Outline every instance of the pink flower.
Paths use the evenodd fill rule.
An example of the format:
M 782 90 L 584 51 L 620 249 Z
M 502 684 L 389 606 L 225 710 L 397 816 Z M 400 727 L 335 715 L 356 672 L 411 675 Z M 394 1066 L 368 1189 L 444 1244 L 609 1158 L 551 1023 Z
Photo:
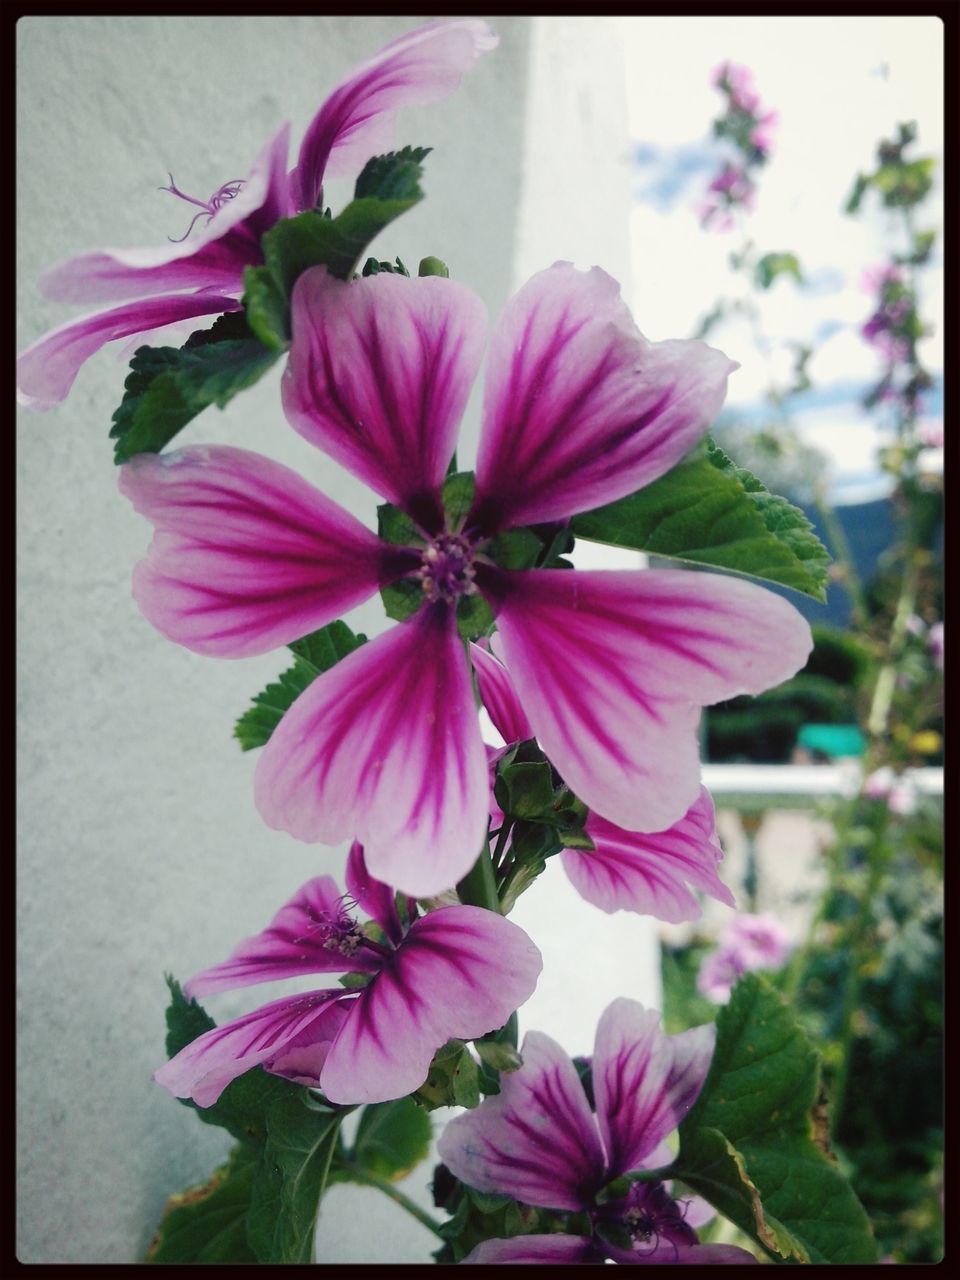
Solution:
M 261 238 L 278 220 L 321 203 L 324 176 L 356 176 L 370 157 L 389 148 L 395 114 L 401 106 L 427 103 L 451 94 L 478 55 L 495 47 L 499 40 L 483 22 L 467 19 L 432 23 L 396 39 L 345 78 L 320 108 L 307 130 L 293 171 L 286 173 L 289 125 L 283 125 L 257 157 L 247 179 L 224 182 L 207 201 L 180 193 L 171 176 L 169 191 L 200 209 L 183 238 L 156 249 L 107 250 L 74 257 L 48 271 L 40 280 L 41 291 L 51 300 L 87 304 L 133 298 L 125 305 L 63 324 L 30 346 L 17 360 L 18 402 L 35 410 L 46 410 L 65 399 L 82 364 L 107 342 L 149 332 L 182 320 L 239 309 L 245 266 L 262 264 Z M 206 219 L 196 236 L 189 236 L 195 221 Z
M 749 135 L 750 142 L 756 149 L 765 155 L 769 155 L 773 151 L 774 134 L 779 118 L 779 113 L 775 110 L 770 110 L 762 115 L 756 122 Z
M 592 1068 L 594 1114 L 573 1062 L 551 1038 L 539 1032 L 528 1032 L 522 1046 L 523 1067 L 501 1078 L 501 1093 L 448 1123 L 438 1143 L 439 1156 L 458 1179 L 481 1192 L 504 1195 L 543 1209 L 588 1214 L 591 1235 L 548 1234 L 484 1241 L 464 1261 L 470 1263 L 546 1262 L 563 1263 L 602 1262 L 608 1258 L 625 1263 L 754 1263 L 752 1254 L 730 1245 L 701 1245 L 683 1210 L 660 1182 L 636 1183 L 620 1198 L 597 1202 L 602 1188 L 621 1176 L 648 1167 L 661 1141 L 676 1128 L 696 1100 L 707 1073 L 714 1048 L 715 1028 L 710 1024 L 670 1037 L 659 1028 L 659 1014 L 623 997 L 606 1008 L 597 1029 Z M 630 1244 L 609 1243 L 618 1228 Z
M 713 229 L 722 232 L 730 229 L 735 225 L 729 211 L 736 207 L 743 207 L 749 211 L 753 209 L 756 189 L 745 167 L 738 167 L 728 162 L 709 184 L 706 197 L 697 210 L 703 228 L 713 224 Z
M 733 907 L 734 897 L 716 873 L 723 854 L 716 831 L 714 806 L 708 791 L 701 787 L 696 801 L 679 821 L 665 831 L 645 833 L 628 831 L 591 812 L 586 819 L 585 830 L 596 846 L 591 852 L 565 848 L 558 856 L 569 879 L 582 897 L 608 914 L 625 909 L 674 923 L 700 918 L 702 910 L 692 890 L 697 889 Z M 472 644 L 470 648 L 480 696 L 501 736 L 508 745 L 534 737 L 506 666 L 492 653 Z
M 927 639 L 928 649 L 931 659 L 936 667 L 942 671 L 944 663 L 944 624 L 938 621 L 931 625 Z
M 228 961 L 197 974 L 183 989 L 195 996 L 308 974 L 361 973 L 370 979 L 359 991 L 334 988 L 285 997 L 200 1036 L 156 1072 L 153 1078 L 177 1097 L 190 1097 L 203 1108 L 215 1102 L 228 1083 L 255 1066 L 321 1090 L 331 1101 L 344 1104 L 386 1101 L 412 1092 L 425 1081 L 434 1052 L 450 1038 L 474 1039 L 500 1027 L 532 993 L 542 966 L 540 954 L 523 930 L 496 913 L 472 906 L 448 906 L 402 924 L 391 889 L 369 875 L 360 846 L 354 843 L 347 866 L 347 886 L 353 900 L 379 924 L 385 941 L 376 943 L 346 909 L 348 904 L 329 875 L 311 880 L 279 911 L 265 931 L 240 943 Z
M 121 470 L 121 489 L 158 529 L 147 558 L 134 573 L 134 594 L 144 614 L 162 633 L 199 652 L 234 658 L 264 652 L 326 624 L 386 584 L 403 578 L 414 591 L 415 614 L 318 677 L 287 713 L 260 757 L 255 784 L 256 803 L 267 824 L 307 841 L 361 840 L 373 874 L 418 897 L 443 891 L 462 877 L 476 859 L 487 829 L 488 779 L 470 672 L 457 631 L 456 602 L 479 591 L 492 608 L 522 708 L 543 748 L 574 793 L 601 816 L 627 830 L 663 831 L 684 816 L 700 795 L 696 727 L 702 705 L 770 687 L 801 668 L 811 647 L 810 627 L 782 598 L 738 578 L 679 571 L 508 570 L 495 563 L 491 538 L 508 529 L 560 520 L 627 495 L 668 471 L 702 435 L 722 403 L 730 361 L 696 340 L 649 343 L 636 329 L 611 277 L 561 263 L 533 277 L 509 303 L 491 337 L 474 505 L 448 522 L 439 497 L 458 426 L 482 354 L 485 326 L 482 304 L 466 287 L 444 279 L 381 274 L 344 284 L 316 268 L 299 277 L 292 300 L 293 340 L 282 389 L 285 411 L 298 431 L 407 514 L 416 527 L 406 547 L 385 544 L 289 470 L 255 454 L 227 447 L 189 448 L 161 456 L 141 455 Z
M 743 973 L 759 969 L 778 969 L 784 964 L 795 946 L 789 932 L 778 920 L 769 915 L 740 914 L 727 927 L 721 936 L 718 948 L 704 957 L 697 975 L 697 989 L 707 998 L 718 1004 L 726 1003 L 735 984 Z

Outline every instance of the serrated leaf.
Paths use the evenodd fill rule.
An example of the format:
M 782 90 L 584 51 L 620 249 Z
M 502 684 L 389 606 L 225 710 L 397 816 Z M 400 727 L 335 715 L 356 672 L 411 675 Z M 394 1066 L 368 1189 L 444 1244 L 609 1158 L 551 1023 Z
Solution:
M 294 1096 L 280 1098 L 268 1108 L 266 1115 L 267 1139 L 253 1182 L 247 1224 L 247 1241 L 260 1263 L 307 1263 L 313 1261 L 313 1243 L 319 1203 L 327 1184 L 343 1114 L 313 1101 L 304 1089 L 297 1089 Z
M 416 199 L 420 197 L 419 180 L 422 175 L 421 163 L 433 149 L 406 146 L 402 150 L 371 158 L 367 163 L 356 181 L 354 195 L 357 200 L 370 197 L 380 199 Z
M 295 653 L 294 665 L 253 698 L 253 705 L 235 722 L 234 733 L 244 751 L 259 748 L 265 745 L 293 703 L 318 675 L 330 668 L 367 640 L 364 634 L 355 635 L 345 623 L 338 620 L 293 643 L 288 647 Z
M 815 1051 L 781 999 L 767 981 L 749 973 L 736 985 L 729 1004 L 717 1015 L 717 1045 L 708 1075 L 695 1105 L 680 1127 L 680 1152 L 671 1172 L 713 1203 L 767 1249 L 785 1258 L 816 1263 L 875 1263 L 876 1251 L 868 1219 L 848 1183 L 813 1138 L 823 1141 L 822 1124 L 815 1130 L 813 1115 L 819 1096 L 819 1067 Z
M 182 348 L 140 346 L 131 360 L 123 400 L 113 415 L 110 437 L 115 440 L 114 461 L 119 465 L 144 452 L 160 452 L 185 425 L 212 403 L 222 409 L 237 393 L 256 382 L 274 363 L 278 355 L 253 336 L 242 338 L 215 338 L 212 330 L 193 335 Z
M 364 1108 L 358 1127 L 354 1145 L 348 1156 L 349 1161 L 363 1170 L 390 1181 L 400 1180 L 428 1155 L 432 1133 L 432 1125 L 427 1112 L 408 1096 L 395 1101 L 369 1105 Z
M 212 1263 L 253 1263 L 257 1260 L 246 1239 L 246 1219 L 256 1167 L 256 1155 L 249 1147 L 235 1147 L 228 1163 L 217 1169 L 205 1185 L 193 1187 L 171 1197 L 145 1260 L 154 1264 Z
M 687 459 L 651 485 L 622 500 L 572 518 L 571 531 L 578 537 L 725 569 L 793 588 L 821 602 L 826 598 L 828 554 L 804 514 L 785 499 L 769 493 L 755 475 L 736 465 L 711 442 L 705 455 Z

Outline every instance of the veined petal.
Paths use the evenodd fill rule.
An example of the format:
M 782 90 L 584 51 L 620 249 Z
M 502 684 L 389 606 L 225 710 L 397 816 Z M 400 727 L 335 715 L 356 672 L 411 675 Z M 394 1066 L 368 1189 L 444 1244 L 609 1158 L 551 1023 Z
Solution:
M 572 789 L 591 809 L 629 831 L 663 831 L 681 818 L 700 794 L 696 728 L 701 707 L 745 692 L 758 693 L 793 675 L 804 664 L 812 646 L 809 626 L 792 605 L 765 589 L 733 577 L 675 570 L 625 571 L 534 570 L 510 574 L 483 567 L 476 580 L 494 607 L 507 665 L 540 745 Z
M 533 730 L 521 705 L 509 673 L 503 663 L 485 648 L 471 642 L 469 648 L 471 660 L 476 674 L 481 701 L 486 708 L 494 725 L 507 745 L 534 737 Z
M 403 933 L 395 903 L 395 895 L 392 888 L 371 875 L 366 865 L 362 846 L 355 840 L 349 852 L 345 875 L 345 883 L 350 895 L 361 909 L 382 928 L 395 945 L 402 939 Z
M 635 326 L 615 281 L 598 267 L 583 273 L 560 261 L 534 276 L 507 305 L 492 333 L 486 376 L 483 427 L 478 457 L 475 517 L 486 533 L 511 525 L 557 520 L 614 501 L 652 482 L 678 462 L 702 436 L 724 401 L 728 374 L 737 366 L 718 351 L 699 341 L 648 342 Z
M 290 124 L 284 124 L 259 154 L 247 179 L 233 199 L 224 202 L 207 223 L 182 241 L 152 248 L 105 250 L 74 257 L 46 271 L 38 284 L 46 298 L 76 303 L 138 298 L 194 288 L 242 292 L 244 266 L 263 262 L 258 237 L 289 211 L 286 166 Z
M 603 1012 L 597 1029 L 593 1062 L 593 1084 L 597 1116 L 606 1152 L 610 1179 L 643 1167 L 646 1158 L 667 1134 L 676 1129 L 696 1099 L 708 1071 L 715 1042 L 716 1028 L 712 1023 L 677 1035 L 667 1035 L 659 1026 L 660 1015 L 631 1000 L 619 997 Z
M 468 669 L 451 610 L 444 605 L 423 607 L 416 615 L 355 651 L 311 684 L 281 721 L 261 755 L 255 779 L 256 803 L 266 823 L 304 840 L 333 844 L 354 836 L 364 845 L 366 863 L 372 875 L 410 895 L 427 898 L 448 889 L 464 876 L 476 860 L 486 831 L 488 776 Z
M 603 1256 L 590 1238 L 560 1234 L 537 1235 L 533 1234 L 504 1239 L 491 1239 L 483 1241 L 461 1260 L 461 1264 L 495 1264 L 521 1263 L 566 1264 L 603 1263 Z
M 525 1203 L 560 1210 L 579 1210 L 589 1206 L 604 1180 L 604 1162 L 597 1127 L 572 1061 L 550 1037 L 536 1031 L 526 1034 L 521 1051 L 523 1067 L 501 1077 L 501 1094 L 486 1099 L 478 1108 L 450 1121 L 438 1142 L 438 1153 L 457 1178 L 480 1191 L 509 1195 Z
M 343 1022 L 351 996 L 338 990 L 282 998 L 240 1018 L 204 1033 L 153 1074 L 153 1079 L 178 1098 L 191 1097 L 201 1108 L 212 1105 L 231 1081 L 258 1064 L 268 1070 L 291 1044 L 311 1046 L 317 1073 L 313 1081 L 317 1083 L 320 1068 L 332 1041 Z
M 470 69 L 477 56 L 497 46 L 499 39 L 482 21 L 465 19 L 432 23 L 397 38 L 341 81 L 324 103 L 303 136 L 297 166 L 289 176 L 296 209 L 310 209 L 320 202 L 324 177 L 351 177 L 357 175 L 370 157 L 390 150 L 396 112 L 401 106 L 425 104 L 446 97 L 458 87 L 462 74 Z
M 418 1088 L 425 1081 L 434 1052 L 451 1038 L 469 1040 L 505 1025 L 511 1014 L 531 996 L 542 967 L 541 955 L 523 930 L 496 913 L 472 906 L 452 906 L 432 911 L 414 922 L 400 946 L 386 960 L 378 976 L 361 992 L 325 1064 L 321 1085 L 327 1097 L 338 1103 L 378 1102 L 399 1097 Z
M 643 833 L 625 831 L 595 814 L 590 814 L 585 827 L 597 848 L 593 851 L 563 850 L 561 857 L 565 871 L 581 896 L 609 914 L 622 909 L 646 914 L 671 923 L 697 919 L 703 912 L 688 884 L 734 907 L 734 896 L 716 873 L 723 854 L 716 832 L 713 802 L 703 787 L 697 801 L 679 821 L 663 832 Z
M 165 636 L 197 652 L 226 657 L 243 657 L 266 652 L 321 627 L 372 595 L 387 576 L 396 553 L 350 515 L 285 466 L 254 453 L 229 446 L 195 446 L 158 455 L 141 454 L 120 469 L 120 490 L 157 530 L 146 558 L 134 572 L 134 597 L 145 616 Z
M 458 425 L 481 358 L 485 335 L 485 310 L 480 300 L 466 287 L 439 277 L 415 279 L 384 273 L 346 283 L 329 276 L 324 266 L 302 273 L 294 288 L 292 306 L 292 346 L 282 384 L 284 410 L 295 429 L 382 495 L 436 532 L 439 525 L 438 493 L 455 446 Z
M 357 935 L 348 932 L 350 920 L 344 920 L 343 898 L 335 881 L 329 875 L 310 880 L 279 911 L 265 930 L 239 943 L 227 961 L 198 973 L 184 985 L 184 993 L 191 997 L 311 973 L 358 971 L 376 972 L 379 968 L 379 958 L 359 947 Z
M 82 365 L 108 342 L 146 332 L 188 318 L 239 310 L 241 305 L 237 299 L 215 293 L 203 292 L 145 299 L 97 314 L 86 316 L 59 326 L 29 346 L 17 359 L 17 400 L 22 406 L 38 411 L 48 410 L 66 398 Z
M 756 1256 L 737 1246 L 724 1244 L 704 1244 L 684 1245 L 660 1238 L 631 1250 L 608 1245 L 606 1249 L 607 1255 L 618 1264 L 647 1265 L 734 1265 L 757 1264 Z

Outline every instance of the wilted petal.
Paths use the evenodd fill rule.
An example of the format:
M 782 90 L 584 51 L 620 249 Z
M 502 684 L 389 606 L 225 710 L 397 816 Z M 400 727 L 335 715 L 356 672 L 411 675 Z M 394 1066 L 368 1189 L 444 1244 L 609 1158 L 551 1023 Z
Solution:
M 354 836 L 363 844 L 367 868 L 379 879 L 415 897 L 429 897 L 453 886 L 470 869 L 479 853 L 487 825 L 488 775 L 469 673 L 452 614 L 444 605 L 424 607 L 412 618 L 355 651 L 311 684 L 281 721 L 262 754 L 255 778 L 256 803 L 266 823 L 304 840 L 333 844 Z
M 455 446 L 458 425 L 481 358 L 485 335 L 484 304 L 464 286 L 438 277 L 414 279 L 383 273 L 347 283 L 331 278 L 323 266 L 302 273 L 294 289 L 292 307 L 292 346 L 282 384 L 284 410 L 295 429 L 384 496 L 434 531 L 439 527 L 438 493 Z
M 745 692 L 758 693 L 793 675 L 804 664 L 812 646 L 809 626 L 792 605 L 767 590 L 733 577 L 673 570 L 629 571 L 532 570 L 521 574 L 485 570 L 478 582 L 495 607 L 506 663 L 541 746 L 573 791 L 592 809 L 630 831 L 663 831 L 685 815 L 700 793 L 696 729 L 701 707 Z
M 330 1100 L 342 1103 L 376 1102 L 396 1098 L 417 1089 L 426 1079 L 433 1053 L 451 1038 L 469 1040 L 501 1027 L 533 991 L 543 963 L 539 952 L 522 929 L 494 912 L 471 906 L 452 906 L 430 912 L 414 922 L 400 946 L 386 960 L 374 981 L 362 990 L 325 1065 L 321 1086 Z
M 425 104 L 447 96 L 457 88 L 462 75 L 480 54 L 496 47 L 498 39 L 484 22 L 465 19 L 433 23 L 397 38 L 356 69 L 330 94 L 305 132 L 296 167 L 289 177 L 296 209 L 313 208 L 321 200 L 323 177 L 356 176 L 370 157 L 391 150 L 395 113 L 401 106 Z
M 228 446 L 195 446 L 159 455 L 140 454 L 120 469 L 120 489 L 138 511 L 153 523 L 157 531 L 147 555 L 134 572 L 134 596 L 145 616 L 165 636 L 197 652 L 226 657 L 242 657 L 262 653 L 303 636 L 343 614 L 376 591 L 396 554 L 350 515 L 286 467 L 257 454 Z
M 734 907 L 734 896 L 716 873 L 723 854 L 716 832 L 713 802 L 703 787 L 696 802 L 680 821 L 667 830 L 653 833 L 628 832 L 595 814 L 589 814 L 585 829 L 596 845 L 595 851 L 563 850 L 561 857 L 565 871 L 581 896 L 608 913 L 626 909 L 673 923 L 697 919 L 703 912 L 688 884 Z
M 345 883 L 351 897 L 362 910 L 381 927 L 394 944 L 401 940 L 403 933 L 395 903 L 395 894 L 392 888 L 371 875 L 366 865 L 362 846 L 354 840 L 349 853 L 345 875 Z
M 27 348 L 17 359 L 17 398 L 20 405 L 39 411 L 48 410 L 66 398 L 82 365 L 108 342 L 146 332 L 184 319 L 239 310 L 241 305 L 237 299 L 210 292 L 200 292 L 140 300 L 105 312 L 76 319 L 56 328 Z
M 507 745 L 531 738 L 535 735 L 517 696 L 515 688 L 506 667 L 486 649 L 472 642 L 469 647 L 471 660 L 476 673 L 480 697 L 489 714 L 494 725 Z
M 675 1130 L 694 1103 L 708 1071 L 715 1042 L 716 1029 L 712 1023 L 677 1035 L 667 1035 L 659 1026 L 660 1015 L 631 1000 L 619 997 L 604 1011 L 597 1028 L 592 1075 L 597 1117 L 607 1154 L 609 1178 L 642 1168 L 647 1158 L 665 1136 Z
M 563 261 L 534 276 L 507 305 L 493 332 L 487 365 L 483 429 L 477 465 L 477 520 L 484 530 L 562 519 L 623 497 L 652 482 L 676 464 L 702 436 L 724 401 L 727 376 L 737 365 L 700 341 L 648 342 L 639 332 L 619 294 L 619 284 L 598 267 L 583 273 Z
M 523 1067 L 501 1077 L 501 1094 L 486 1099 L 480 1107 L 450 1121 L 437 1144 L 440 1157 L 458 1179 L 481 1191 L 510 1195 L 525 1203 L 547 1208 L 577 1210 L 587 1207 L 604 1181 L 604 1162 L 596 1125 L 573 1062 L 551 1038 L 539 1032 L 528 1032 L 522 1046 Z
M 231 1081 L 257 1065 L 270 1069 L 275 1059 L 281 1059 L 287 1048 L 295 1044 L 303 1050 L 308 1046 L 317 1070 L 314 1083 L 333 1039 L 343 1023 L 348 1005 L 341 1007 L 340 1002 L 348 1002 L 353 998 L 338 990 L 312 993 L 280 999 L 238 1019 L 204 1033 L 153 1074 L 153 1079 L 177 1097 L 191 1097 L 201 1107 L 211 1106 Z
M 46 298 L 75 303 L 138 298 L 194 288 L 242 292 L 244 266 L 263 262 L 259 236 L 288 212 L 286 161 L 290 125 L 284 124 L 260 153 L 247 180 L 233 199 L 224 202 L 206 224 L 199 224 L 184 241 L 151 248 L 105 250 L 74 257 L 46 271 L 38 284 Z M 171 202 L 166 215 L 180 222 L 189 206 Z
M 329 875 L 312 879 L 278 912 L 265 930 L 239 943 L 227 961 L 202 971 L 184 984 L 184 992 L 190 997 L 312 973 L 359 971 L 377 972 L 379 960 L 370 952 L 359 949 L 356 931 L 351 932 L 339 888 Z
M 461 1264 L 551 1263 L 556 1264 L 603 1263 L 603 1257 L 590 1238 L 557 1234 L 539 1235 L 533 1234 L 504 1239 L 492 1239 L 481 1242 L 462 1260 Z

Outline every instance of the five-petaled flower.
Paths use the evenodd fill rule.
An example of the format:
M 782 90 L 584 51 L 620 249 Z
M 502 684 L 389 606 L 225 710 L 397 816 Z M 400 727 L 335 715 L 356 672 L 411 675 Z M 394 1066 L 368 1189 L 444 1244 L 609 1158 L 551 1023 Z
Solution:
M 190 997 L 308 974 L 349 972 L 370 977 L 361 990 L 328 989 L 284 997 L 200 1036 L 156 1072 L 154 1078 L 177 1097 L 190 1097 L 202 1107 L 213 1104 L 230 1081 L 258 1065 L 275 1074 L 318 1088 L 336 1104 L 378 1102 L 405 1096 L 423 1084 L 434 1052 L 450 1038 L 474 1039 L 500 1027 L 533 992 L 542 966 L 540 953 L 521 928 L 496 913 L 472 906 L 444 906 L 415 919 L 415 903 L 404 903 L 410 922 L 401 920 L 392 890 L 369 875 L 360 846 L 353 844 L 345 875 L 350 898 L 378 924 L 382 939 L 378 941 L 354 919 L 330 876 L 311 879 L 277 914 L 266 930 L 240 943 L 228 961 L 199 973 L 184 986 Z
M 522 1046 L 523 1067 L 501 1077 L 501 1093 L 448 1123 L 437 1145 L 441 1158 L 457 1179 L 482 1192 L 507 1195 L 525 1204 L 555 1211 L 586 1215 L 590 1234 L 536 1234 L 482 1242 L 464 1261 L 471 1263 L 580 1263 L 613 1261 L 646 1264 L 753 1263 L 753 1255 L 731 1245 L 701 1245 L 682 1208 L 660 1182 L 640 1182 L 600 1195 L 615 1180 L 648 1167 L 651 1156 L 689 1111 L 700 1091 L 709 1067 L 715 1040 L 713 1024 L 668 1037 L 660 1028 L 658 1014 L 622 997 L 607 1007 L 598 1024 L 591 1070 L 595 1114 L 573 1063 L 556 1042 L 542 1032 L 528 1032 Z
M 350 655 L 307 687 L 275 730 L 258 763 L 254 796 L 264 821 L 305 841 L 361 840 L 374 875 L 419 898 L 448 889 L 470 870 L 487 830 L 489 780 L 470 676 L 457 628 L 457 601 L 478 590 L 491 606 L 519 699 L 541 746 L 573 792 L 594 811 L 627 831 L 662 831 L 684 816 L 700 795 L 697 727 L 701 706 L 777 684 L 802 666 L 811 648 L 810 628 L 793 606 L 771 592 L 737 578 L 678 570 L 623 571 L 509 570 L 494 562 L 489 543 L 504 530 L 560 520 L 629 494 L 663 475 L 700 439 L 722 402 L 731 361 L 700 341 L 648 342 L 637 330 L 610 276 L 560 263 L 534 276 L 509 303 L 492 333 L 474 505 L 449 528 L 440 493 L 485 338 L 484 306 L 466 287 L 445 279 L 379 274 L 344 284 L 317 267 L 300 276 L 293 293 L 291 351 L 283 382 L 284 409 L 297 430 L 410 516 L 419 533 L 407 548 L 383 542 L 290 470 L 256 454 L 227 447 L 191 447 L 160 456 L 141 455 L 121 469 L 121 489 L 157 529 L 148 557 L 135 571 L 134 594 L 144 614 L 162 633 L 198 652 L 233 658 L 257 654 L 306 635 L 396 579 L 418 583 L 420 606 L 412 616 Z
M 464 19 L 432 23 L 396 39 L 344 78 L 322 105 L 304 134 L 295 168 L 287 173 L 289 124 L 284 124 L 257 157 L 247 179 L 226 182 L 206 201 L 183 194 L 171 178 L 168 190 L 200 209 L 193 221 L 206 219 L 195 235 L 188 234 L 157 249 L 106 250 L 74 257 L 49 270 L 40 281 L 41 290 L 50 300 L 74 303 L 96 303 L 134 299 L 121 306 L 64 324 L 30 346 L 19 358 L 17 373 L 19 403 L 45 411 L 66 398 L 82 364 L 106 343 L 134 335 L 145 335 L 178 322 L 240 309 L 245 267 L 262 263 L 261 236 L 279 220 L 321 204 L 324 178 L 356 176 L 370 157 L 388 149 L 397 108 L 434 101 L 453 92 L 478 55 L 494 48 L 499 40 L 482 21 Z

